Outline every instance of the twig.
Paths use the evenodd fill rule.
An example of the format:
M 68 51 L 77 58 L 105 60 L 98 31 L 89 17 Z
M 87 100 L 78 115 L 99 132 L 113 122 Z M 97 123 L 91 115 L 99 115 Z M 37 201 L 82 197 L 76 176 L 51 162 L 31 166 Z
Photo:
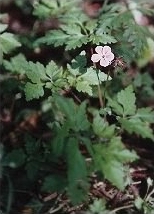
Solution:
M 63 204 L 59 205 L 57 208 L 53 209 L 52 208 L 45 214 L 51 214 L 55 213 L 61 209 L 63 209 L 61 208 L 65 205 Z
M 81 100 L 73 93 L 75 92 L 70 91 L 70 92 L 74 97 L 77 101 L 77 102 L 81 104 Z
M 131 208 L 135 206 L 133 205 L 126 205 L 128 206 L 124 206 L 117 208 L 110 212 L 110 214 L 112 214 L 116 213 L 116 212 L 121 210 Z

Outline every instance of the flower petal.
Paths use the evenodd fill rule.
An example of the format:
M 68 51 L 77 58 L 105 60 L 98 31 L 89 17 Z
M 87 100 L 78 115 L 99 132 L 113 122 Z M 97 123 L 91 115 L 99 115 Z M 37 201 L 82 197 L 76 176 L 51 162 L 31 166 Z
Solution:
M 109 53 L 105 55 L 105 59 L 111 62 L 114 58 L 114 54 L 112 52 L 110 53 Z
M 104 46 L 103 49 L 103 55 L 105 55 L 111 53 L 111 48 L 108 46 Z
M 105 58 L 101 58 L 100 63 L 101 66 L 106 67 L 110 64 L 110 61 L 106 60 Z
M 101 55 L 103 54 L 103 47 L 101 46 L 97 46 L 95 49 L 96 52 Z
M 91 60 L 94 62 L 98 62 L 101 58 L 102 57 L 98 54 L 94 54 L 91 56 Z

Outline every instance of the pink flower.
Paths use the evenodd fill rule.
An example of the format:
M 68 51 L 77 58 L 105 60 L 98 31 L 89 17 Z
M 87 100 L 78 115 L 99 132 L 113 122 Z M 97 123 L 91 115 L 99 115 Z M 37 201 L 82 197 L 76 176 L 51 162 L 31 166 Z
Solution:
M 97 62 L 100 61 L 100 65 L 104 67 L 106 67 L 111 64 L 111 62 L 114 58 L 114 54 L 112 52 L 110 47 L 108 46 L 97 46 L 95 49 L 95 50 L 97 54 L 93 54 L 91 57 L 91 59 L 93 62 Z

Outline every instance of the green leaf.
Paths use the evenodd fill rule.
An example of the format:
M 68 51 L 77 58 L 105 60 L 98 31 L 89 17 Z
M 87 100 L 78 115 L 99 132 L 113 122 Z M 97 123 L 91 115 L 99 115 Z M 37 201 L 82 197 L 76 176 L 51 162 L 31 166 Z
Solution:
M 11 33 L 8 33 L 6 32 L 0 35 L 0 48 L 2 52 L 6 54 L 7 53 L 8 53 L 14 49 L 21 46 L 21 44 L 16 40 L 15 36 Z
M 125 186 L 124 178 L 125 176 L 123 165 L 120 161 L 117 160 L 117 157 L 112 154 L 107 147 L 100 145 L 102 144 L 96 144 L 98 145 L 94 145 L 94 149 L 95 153 L 94 155 L 95 167 L 101 171 L 106 179 L 108 179 L 112 184 L 116 186 L 120 189 L 123 190 Z
M 5 60 L 3 62 L 4 67 L 8 70 L 14 73 L 21 74 L 25 74 L 26 71 L 29 66 L 27 61 L 24 55 L 20 54 L 19 54 L 16 56 L 11 58 L 9 61 Z
M 55 175 L 52 175 L 46 176 L 42 186 L 41 190 L 47 192 L 52 192 L 50 191 L 55 192 L 55 191 L 58 192 L 56 191 L 60 192 L 63 191 L 67 184 L 66 179 L 62 176 L 54 174 Z
M 73 76 L 76 76 L 80 74 L 81 73 L 85 72 L 86 69 L 85 69 L 87 62 L 86 56 L 85 55 L 85 51 L 82 51 L 76 58 L 72 60 L 72 62 L 71 66 L 69 65 L 68 64 L 68 69 Z
M 124 163 L 135 161 L 134 160 L 138 159 L 138 157 L 134 151 L 129 151 L 128 148 L 127 150 L 123 144 L 122 145 L 121 139 L 122 138 L 113 136 L 110 141 L 110 144 L 108 146 L 108 153 L 113 157 L 117 159 L 117 161 L 121 161 L 119 162 Z
M 102 43 L 102 37 L 99 35 L 92 34 L 92 36 L 91 34 L 89 40 L 94 44 L 98 45 Z
M 131 152 L 125 148 L 121 141 L 121 138 L 113 136 L 107 144 L 97 144 L 93 145 L 94 151 L 94 157 L 95 167 L 103 173 L 103 174 L 109 181 L 120 189 L 123 190 L 126 184 L 126 177 L 127 177 L 125 169 L 123 163 L 131 162 L 137 159 L 138 157 L 134 151 L 132 152 Z
M 123 109 L 123 115 L 131 115 L 135 114 L 136 109 L 135 100 L 136 102 L 135 93 L 134 94 L 133 90 L 132 86 L 128 86 L 127 88 L 118 93 L 117 98 L 118 103 L 122 105 Z
M 68 40 L 69 36 L 70 35 L 65 34 L 62 30 L 51 30 L 53 31 L 49 31 L 45 36 L 46 37 L 41 38 L 36 41 L 36 44 L 47 43 L 48 45 L 52 44 L 56 47 L 64 45 L 66 40 Z
M 42 19 L 45 18 L 49 18 L 47 17 L 51 16 L 52 12 L 53 14 L 54 12 L 58 7 L 57 2 L 55 1 L 50 2 L 47 0 L 43 0 L 39 2 L 38 1 L 35 5 L 34 3 L 34 9 L 33 13 L 36 17 L 37 16 Z
M 138 210 L 141 210 L 144 202 L 142 198 L 138 196 L 135 200 L 134 202 L 135 206 Z
M 124 129 L 130 133 L 130 134 L 134 133 L 138 134 L 144 138 L 148 138 L 152 140 L 154 140 L 153 130 L 149 127 L 149 123 L 148 125 L 147 123 L 140 120 L 141 119 L 133 118 L 128 120 L 123 118 L 120 118 L 119 121 Z
M 136 109 L 135 101 L 136 99 L 133 90 L 132 86 L 128 86 L 128 87 L 117 94 L 117 101 L 110 98 L 108 98 L 108 105 L 112 107 L 115 112 L 119 115 L 124 117 L 124 118 L 117 118 L 120 123 L 121 123 L 122 127 L 126 130 L 131 134 L 134 133 L 138 134 L 144 138 L 149 138 L 153 140 L 154 138 L 152 131 L 149 124 L 150 122 L 152 123 L 154 118 L 154 114 L 151 108 L 141 108 L 137 110 Z M 124 116 L 126 116 L 129 115 L 131 116 L 130 119 L 126 119 Z M 122 109 L 121 107 L 122 105 Z M 136 111 L 136 115 L 135 113 Z
M 67 80 L 70 86 L 74 86 L 76 82 L 76 80 L 73 76 L 69 76 L 68 75 Z
M 51 143 L 52 148 L 52 152 L 55 157 L 57 157 L 61 156 L 62 152 L 63 152 L 64 144 L 64 139 L 65 141 L 63 134 L 62 136 L 60 131 L 57 136 L 52 140 L 52 145 Z
M 68 174 L 68 180 L 69 184 L 68 189 L 68 194 L 70 195 L 72 202 L 72 203 L 76 204 L 84 200 L 88 190 L 87 181 L 87 172 L 85 160 L 80 151 L 78 147 L 78 144 L 77 139 L 73 138 L 70 138 L 67 144 L 66 153 L 67 151 L 67 156 Z
M 30 61 L 29 64 L 29 68 L 26 72 L 27 77 L 34 83 L 40 83 L 41 81 L 41 79 L 46 79 L 45 68 L 46 67 L 42 66 L 44 65 L 38 62 L 34 63 Z
M 107 139 L 113 137 L 115 133 L 115 125 L 109 125 L 107 122 L 106 125 L 104 129 L 102 134 L 105 139 Z
M 57 103 L 59 110 L 60 108 L 61 113 L 65 115 L 66 119 L 66 123 L 67 122 L 69 123 L 66 125 L 71 126 L 69 127 L 77 132 L 80 130 L 87 130 L 89 127 L 89 121 L 87 120 L 86 109 L 86 102 L 82 102 L 82 104 L 80 106 L 76 105 L 74 101 L 71 99 L 67 99 L 59 96 L 55 96 L 55 102 Z
M 97 76 L 97 71 L 91 67 L 92 68 L 88 68 L 87 70 L 88 71 L 79 77 L 83 79 L 83 80 L 88 82 L 90 86 L 91 85 L 98 85 L 100 80 L 101 83 L 102 82 L 113 79 L 109 76 L 108 78 L 108 75 L 100 71 L 98 71 L 98 75 Z M 98 79 L 99 77 L 99 81 Z
M 87 150 L 92 157 L 93 157 L 93 150 L 92 146 L 91 139 L 85 137 L 81 137 L 81 139 L 82 143 L 86 146 Z
M 71 38 L 71 39 L 67 41 L 66 50 L 68 50 L 75 49 L 80 47 L 84 44 L 87 44 L 88 42 L 88 38 L 87 37 L 83 35 L 80 35 L 76 36 L 75 34 L 74 38 Z
M 53 156 L 58 157 L 60 157 L 62 155 L 65 144 L 65 141 L 69 131 L 69 127 L 65 122 L 61 129 L 59 128 L 57 128 L 56 132 L 56 136 L 52 139 L 51 143 L 51 147 Z
M 46 80 L 44 77 L 44 81 L 49 81 L 47 82 L 46 82 L 45 87 L 51 90 L 53 91 L 51 92 L 60 92 L 64 88 L 68 88 L 68 85 L 67 78 L 65 78 L 64 70 L 63 68 L 58 66 L 54 61 L 50 61 L 48 65 L 47 65 L 45 69 L 46 75 Z
M 90 39 L 94 44 L 98 44 L 97 45 L 101 43 L 102 44 L 107 44 L 116 43 L 117 42 L 116 38 L 111 35 L 108 34 L 103 32 L 103 34 L 99 29 L 96 33 L 96 35 L 92 35 L 90 38 Z
M 132 162 L 138 159 L 138 158 L 137 154 L 133 151 L 130 151 L 126 149 L 122 149 L 124 150 L 118 151 L 118 150 L 114 152 L 113 150 L 113 154 L 116 155 L 117 155 L 117 159 L 121 162 Z
M 26 143 L 25 144 L 26 153 L 30 156 L 32 155 L 32 156 L 38 153 L 40 148 L 40 141 L 39 141 L 35 139 L 31 136 L 30 135 L 26 135 L 24 140 L 25 140 Z
M 26 100 L 29 101 L 35 98 L 38 99 L 38 98 L 43 96 L 44 95 L 43 84 L 39 83 L 41 84 L 35 84 L 28 82 L 27 82 L 24 89 L 26 97 Z
M 71 25 L 69 26 L 76 25 L 81 27 L 82 25 L 82 30 L 83 28 L 85 32 L 86 30 L 85 23 L 86 25 L 86 23 L 89 19 L 89 17 L 77 6 L 79 6 L 77 2 L 78 1 L 72 0 L 68 0 L 74 4 L 69 8 L 67 13 L 63 16 L 60 17 L 60 21 L 66 25 Z M 76 5 L 76 7 L 73 6 Z
M 111 35 L 111 31 L 109 31 L 109 28 L 103 29 L 103 26 L 99 26 L 96 32 L 90 35 L 90 41 L 94 42 L 93 43 L 93 44 L 97 44 L 97 45 L 101 43 L 102 44 L 107 44 L 116 43 L 117 41 L 115 37 Z M 106 18 L 104 23 L 106 24 L 107 22 Z
M 101 116 L 97 113 L 94 115 L 93 124 L 92 126 L 95 134 L 101 137 L 103 137 L 103 133 L 106 125 L 106 123 L 102 117 L 99 117 Z
M 75 123 L 75 127 L 74 127 L 76 131 L 83 130 L 81 131 L 86 130 L 89 128 L 90 124 L 88 120 L 87 121 L 86 108 L 86 102 L 82 102 L 81 104 L 77 109 L 75 116 L 74 116 L 76 120 Z
M 66 46 L 66 50 L 69 50 L 74 49 L 78 47 L 81 47 L 82 45 L 87 43 L 88 41 L 88 37 L 85 35 L 81 33 L 81 28 L 77 23 L 73 23 L 75 24 L 65 25 L 61 26 L 62 30 L 64 30 L 66 34 L 70 35 L 69 36 L 68 40 L 65 41 Z
M 1 33 L 7 29 L 8 25 L 6 24 L 0 24 L 0 33 Z
M 17 168 L 21 166 L 25 163 L 25 160 L 26 156 L 22 149 L 13 149 L 15 150 L 11 150 L 13 151 L 9 153 L 4 157 L 3 164 L 5 165 L 13 168 Z
M 93 204 L 90 205 L 89 208 L 91 212 L 89 214 L 97 213 L 102 214 L 109 214 L 109 210 L 106 210 L 106 201 L 103 199 L 95 199 L 93 203 Z
M 52 9 L 50 9 L 44 5 L 40 5 L 36 8 L 35 9 L 33 13 L 35 15 L 39 17 L 40 18 L 46 18 L 50 16 L 51 10 Z
M 90 95 L 91 97 L 93 93 L 92 92 L 92 88 L 88 83 L 87 81 L 78 81 L 76 84 L 76 89 L 80 92 L 86 93 Z
M 119 115 L 124 117 L 125 116 L 130 115 L 134 115 L 136 111 L 136 107 L 135 102 L 136 101 L 135 94 L 134 94 L 132 86 L 129 86 L 123 90 L 120 91 L 114 99 L 110 99 L 112 98 L 108 97 L 108 106 L 112 107 L 115 112 Z
M 93 34 L 95 30 L 97 27 L 97 20 L 95 19 L 96 20 L 92 19 L 94 20 L 90 19 L 90 21 L 86 23 L 86 28 L 90 34 Z
M 113 185 L 117 186 L 120 190 L 124 190 L 124 181 L 125 175 L 123 166 L 120 162 L 113 160 L 109 160 L 111 161 L 105 161 L 103 166 L 102 167 L 103 173 L 104 171 L 105 178 L 109 180 Z
M 123 34 L 123 36 L 131 45 L 133 49 L 133 52 L 137 54 L 138 55 L 140 55 L 145 48 L 147 47 L 147 43 L 146 36 L 148 37 L 148 32 L 147 28 L 143 27 L 145 26 L 140 26 L 140 25 L 132 23 L 132 24 L 127 25 L 125 30 Z
M 34 5 L 34 10 L 33 14 L 39 17 L 40 18 L 57 17 L 62 19 L 62 21 L 64 21 L 65 15 L 66 12 L 66 15 L 71 12 L 73 6 L 74 7 L 76 4 L 76 2 L 71 0 L 65 0 L 58 2 L 54 0 L 54 1 L 47 0 L 43 0 L 41 1 L 40 1 L 35 4 Z
M 62 69 L 58 67 L 56 63 L 53 61 L 51 61 L 46 67 L 46 73 L 49 78 L 50 76 L 50 81 L 54 82 L 59 76 L 62 72 Z
M 37 161 L 31 161 L 27 163 L 25 167 L 26 171 L 27 171 L 27 175 L 30 180 L 35 180 L 35 179 L 40 168 L 40 163 Z
M 122 56 L 123 56 L 124 61 L 129 64 L 133 61 L 135 57 L 135 54 L 132 50 L 132 46 L 131 48 L 130 44 L 128 44 L 123 41 L 121 41 L 121 45 L 119 45 L 121 46 L 117 45 L 114 50 L 117 54 L 117 55 Z M 119 42 L 121 39 L 122 38 L 118 38 Z
M 154 111 L 151 111 L 153 110 L 149 107 L 145 107 L 147 108 L 140 108 L 138 109 L 136 114 L 135 114 L 134 118 L 139 118 L 143 121 L 151 123 L 154 123 Z
M 99 79 L 101 82 L 108 81 L 112 80 L 111 76 L 108 76 L 110 75 L 103 73 L 105 72 L 99 71 L 98 73 Z
M 76 109 L 77 107 L 74 101 L 72 100 L 74 99 L 63 98 L 65 97 L 55 95 L 53 101 L 54 99 L 54 101 L 57 105 L 59 109 L 67 118 L 68 119 L 71 121 L 74 121 L 74 117 L 71 116 L 76 114 Z
M 111 108 L 107 107 L 103 108 L 102 107 L 99 111 L 100 115 L 103 115 L 104 116 L 108 114 L 108 115 L 112 115 L 112 113 Z
M 46 37 L 41 38 L 36 41 L 36 45 L 38 44 L 45 43 L 49 45 L 52 44 L 56 47 L 64 45 L 66 45 L 66 50 L 69 50 L 74 49 L 78 47 L 80 47 L 84 44 L 88 44 L 87 43 L 89 40 L 87 36 L 87 35 L 82 34 L 81 29 L 81 28 L 77 23 L 73 23 L 75 24 L 63 25 L 62 24 L 61 29 L 57 30 L 53 30 L 48 32 L 45 36 Z
M 154 56 L 154 51 L 153 53 L 154 47 L 154 40 L 151 38 L 147 38 L 147 41 L 148 45 L 142 52 L 139 58 L 137 59 L 137 63 L 140 68 L 145 67 L 149 62 L 153 60 Z
M 121 105 L 119 104 L 118 103 L 116 100 L 112 99 L 109 97 L 108 98 L 108 106 L 112 107 L 112 108 L 114 111 L 115 112 L 119 115 L 123 115 L 123 109 Z

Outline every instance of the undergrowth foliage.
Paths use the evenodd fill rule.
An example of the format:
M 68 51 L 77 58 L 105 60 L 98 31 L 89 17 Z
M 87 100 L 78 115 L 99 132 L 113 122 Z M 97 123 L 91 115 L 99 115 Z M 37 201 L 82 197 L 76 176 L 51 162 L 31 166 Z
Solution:
M 33 14 L 37 19 L 43 21 L 51 17 L 58 20 L 58 24 L 57 29 L 46 30 L 45 35 L 38 36 L 34 29 L 33 36 L 33 42 L 29 41 L 29 45 L 31 49 L 52 48 L 62 47 L 63 53 L 62 57 L 67 56 L 64 65 L 56 60 L 51 60 L 46 64 L 36 61 L 27 60 L 26 55 L 21 52 L 22 42 L 21 36 L 15 35 L 7 31 L 7 27 L 4 23 L 0 25 L 0 45 L 2 52 L 0 60 L 5 74 L 8 74 L 7 78 L 12 80 L 15 77 L 17 87 L 16 91 L 21 94 L 19 99 L 25 99 L 29 103 L 40 98 L 40 104 L 39 111 L 42 117 L 47 117 L 46 124 L 51 135 L 47 142 L 40 137 L 36 137 L 32 134 L 24 133 L 22 146 L 16 148 L 10 149 L 5 148 L 5 144 L 1 149 L 1 160 L 2 164 L 1 171 L 2 175 L 7 178 L 6 189 L 10 185 L 14 190 L 19 183 L 32 186 L 39 183 L 39 190 L 43 192 L 52 192 L 56 191 L 62 193 L 66 192 L 72 203 L 77 204 L 87 200 L 90 186 L 90 177 L 93 173 L 101 175 L 101 179 L 106 179 L 122 191 L 132 181 L 129 177 L 129 163 L 134 161 L 139 158 L 135 151 L 131 151 L 124 146 L 123 135 L 131 136 L 132 134 L 141 138 L 147 138 L 154 142 L 154 137 L 151 126 L 154 120 L 154 113 L 150 107 L 145 107 L 139 106 L 136 93 L 139 86 L 144 85 L 140 80 L 140 84 L 135 80 L 125 86 L 116 82 L 118 77 L 121 79 L 121 74 L 125 76 L 124 69 L 114 65 L 116 58 L 121 57 L 128 67 L 134 59 L 138 59 L 143 52 L 148 48 L 147 39 L 151 37 L 151 33 L 145 27 L 138 25 L 135 21 L 132 13 L 125 4 L 116 3 L 104 5 L 100 10 L 97 18 L 91 18 L 87 16 L 81 8 L 77 1 L 71 0 L 54 1 L 46 0 L 35 1 L 33 5 Z M 98 46 L 110 46 L 115 57 L 108 67 L 104 68 L 91 61 L 91 57 L 94 52 L 94 48 Z M 24 173 L 21 177 L 22 181 L 11 181 L 13 172 L 17 172 L 19 168 Z M 6 202 L 7 212 L 11 209 L 11 205 L 5 201 L 9 196 L 4 187 L 4 204 Z M 115 119 L 111 123 L 110 119 L 111 117 Z M 152 86 L 147 86 L 152 91 Z

